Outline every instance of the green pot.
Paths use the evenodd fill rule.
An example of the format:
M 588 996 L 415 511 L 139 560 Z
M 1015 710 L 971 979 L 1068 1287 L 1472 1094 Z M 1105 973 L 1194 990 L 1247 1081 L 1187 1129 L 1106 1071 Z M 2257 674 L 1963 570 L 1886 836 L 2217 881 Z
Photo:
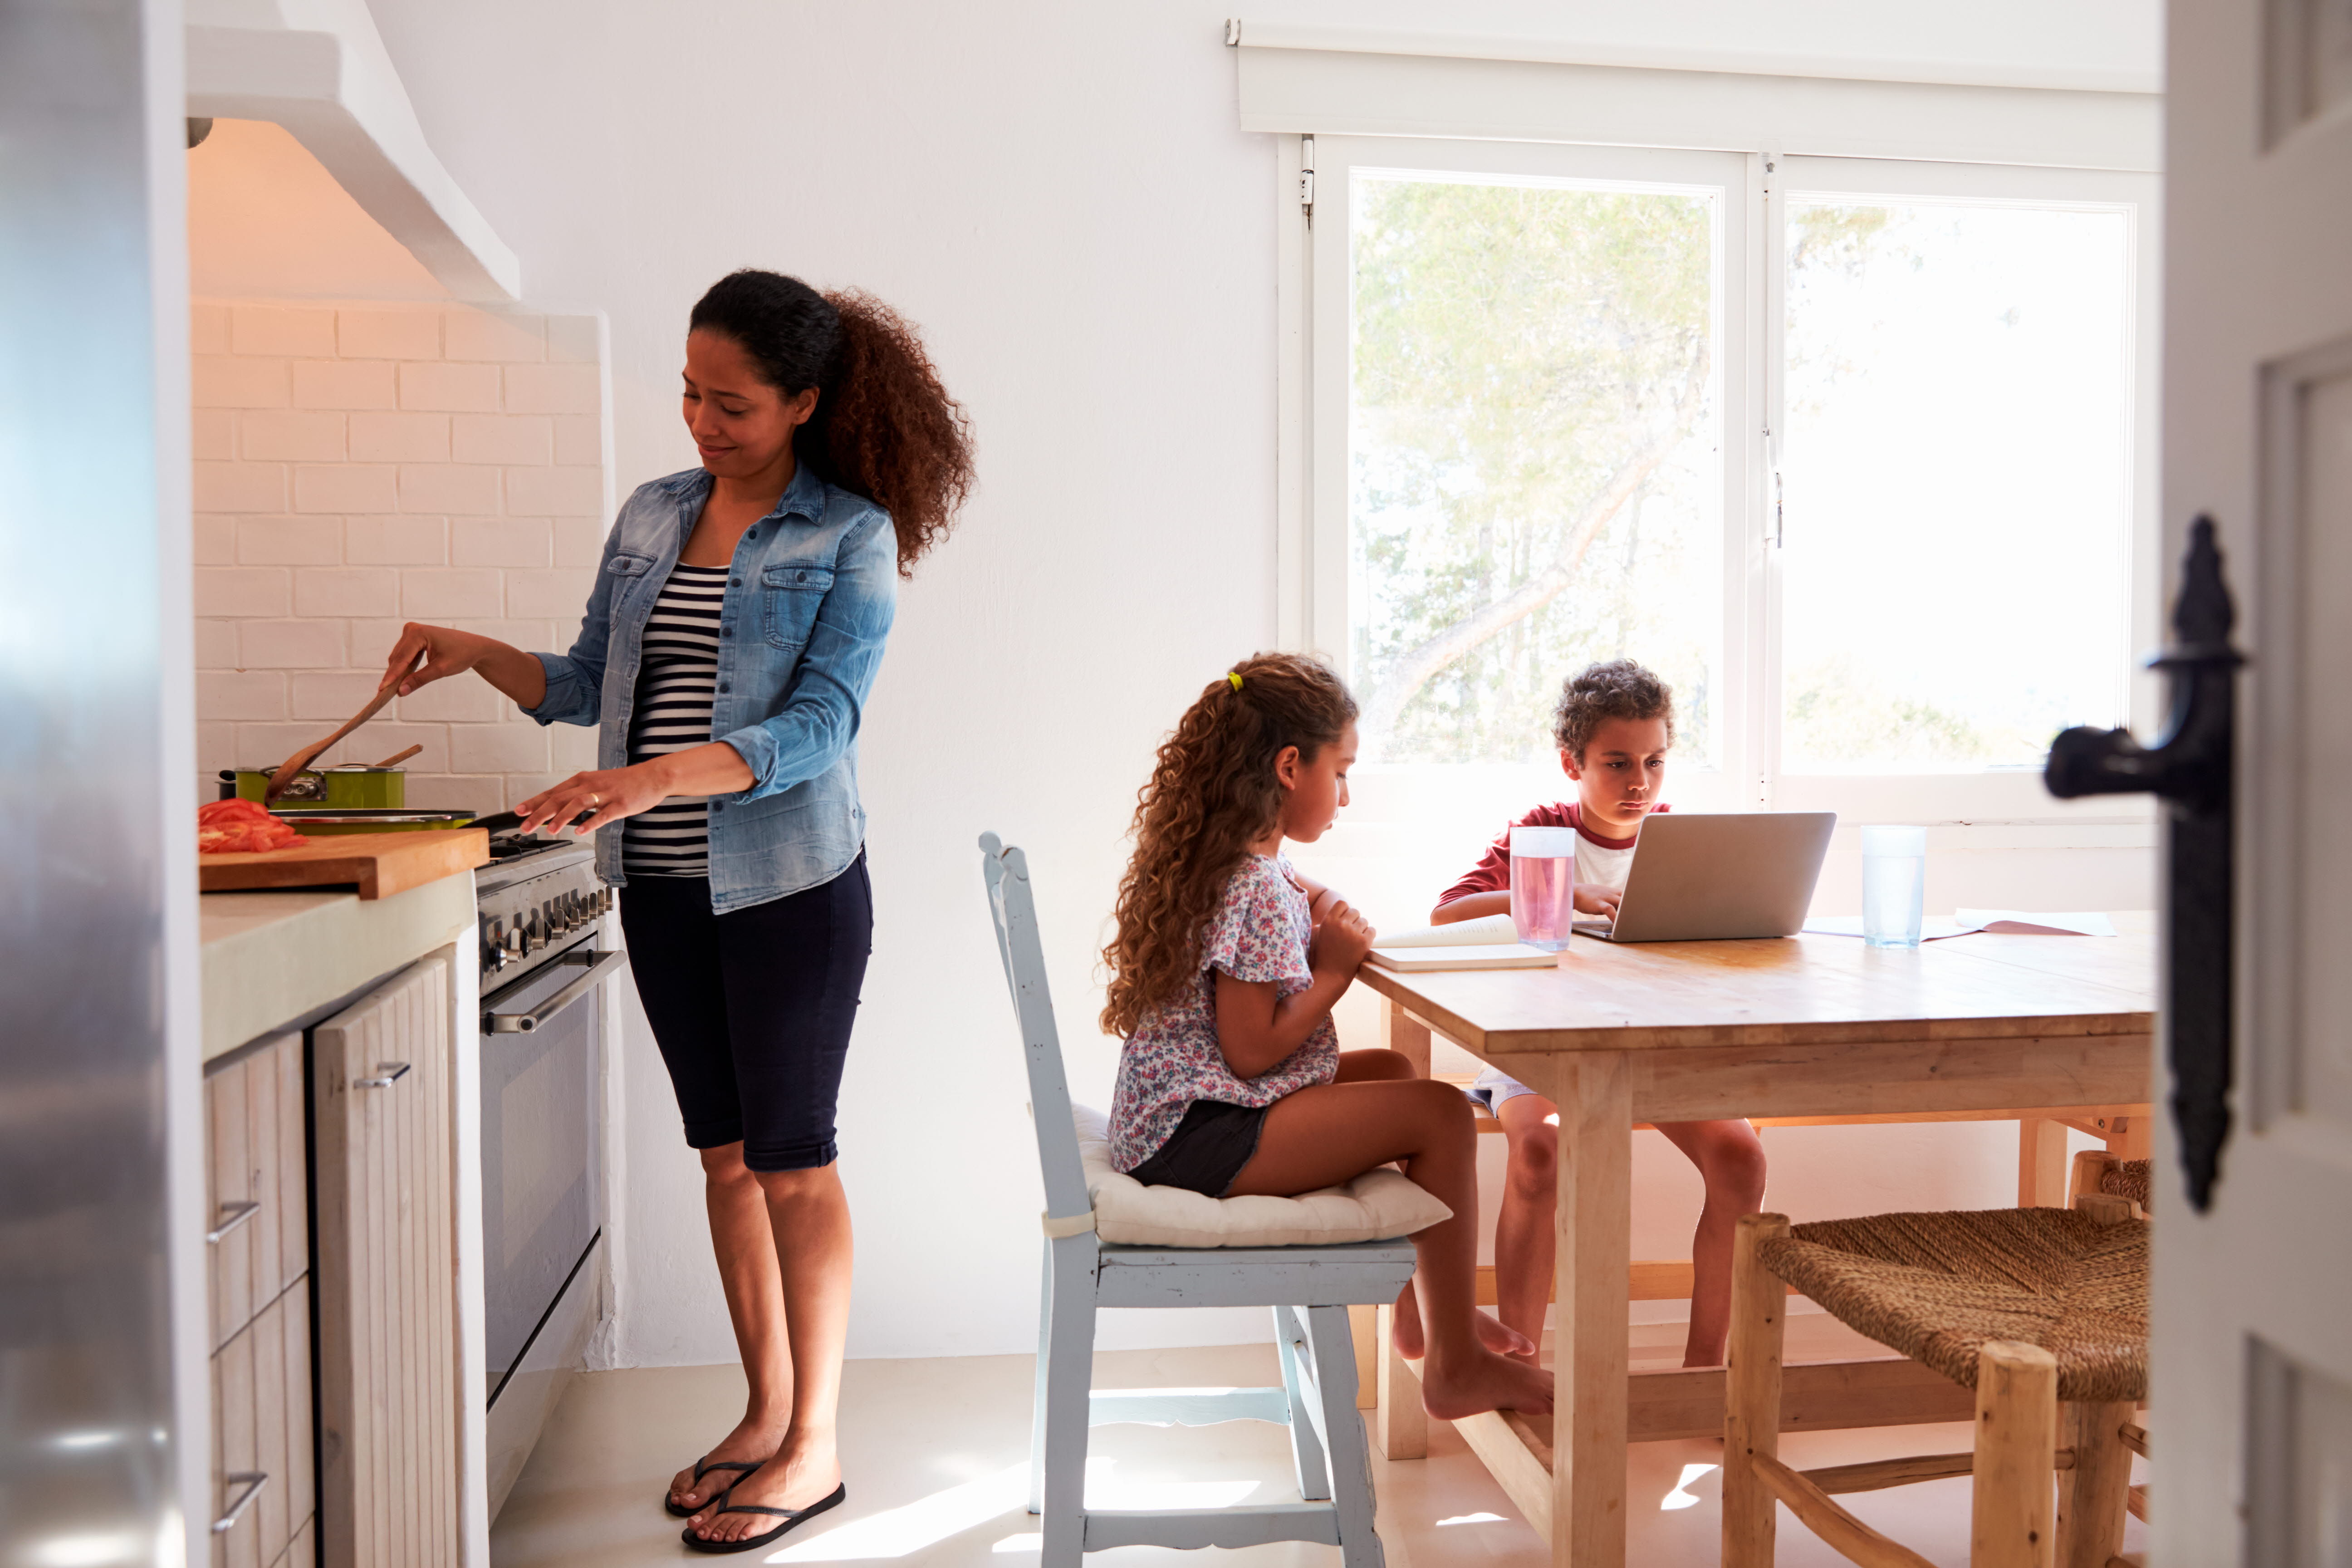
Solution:
M 299 773 L 277 801 L 265 804 L 299 808 L 397 810 L 404 806 L 404 770 L 354 764 Z M 243 798 L 262 802 L 274 768 L 221 770 L 221 799 Z
M 308 837 L 438 830 L 467 826 L 477 815 L 469 810 L 450 809 L 386 810 L 340 809 L 331 807 L 289 808 L 279 805 L 272 813 Z

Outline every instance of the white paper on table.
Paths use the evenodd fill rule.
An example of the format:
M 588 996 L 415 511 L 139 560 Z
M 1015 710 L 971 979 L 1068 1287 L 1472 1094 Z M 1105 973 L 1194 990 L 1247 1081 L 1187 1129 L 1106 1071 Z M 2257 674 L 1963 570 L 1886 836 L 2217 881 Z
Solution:
M 1801 929 L 1805 932 L 1858 937 L 1864 935 L 1863 916 L 1856 914 L 1810 917 Z M 1921 940 L 1925 942 L 1967 934 L 1975 928 L 1964 926 L 1950 917 L 1925 917 L 1922 923 Z
M 2104 911 L 2032 912 L 2001 910 L 1960 910 L 1956 911 L 1955 919 L 1963 929 L 1998 933 L 2040 934 L 2069 934 L 2112 937 L 2117 934 L 2110 918 Z
M 1379 948 L 1404 948 L 1517 944 L 1517 935 L 1512 914 L 1505 912 L 1453 923 L 1409 928 L 1395 931 L 1379 931 L 1374 941 Z
M 1933 941 L 1981 931 L 1998 934 L 2070 934 L 2113 937 L 2116 932 L 2108 916 L 2101 912 L 2033 913 L 2011 910 L 1962 910 L 1950 917 L 1926 917 L 1922 923 L 1921 941 Z M 1805 932 L 1860 937 L 1864 934 L 1862 915 L 1831 915 L 1810 918 L 1801 928 Z

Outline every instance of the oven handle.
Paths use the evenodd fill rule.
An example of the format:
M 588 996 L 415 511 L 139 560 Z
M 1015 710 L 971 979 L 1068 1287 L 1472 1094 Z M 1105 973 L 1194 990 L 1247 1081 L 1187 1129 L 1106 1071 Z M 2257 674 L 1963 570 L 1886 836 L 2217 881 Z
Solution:
M 560 965 L 584 966 L 584 972 L 547 1000 L 528 1012 L 486 1011 L 483 1016 L 484 1034 L 528 1033 L 536 1031 L 593 986 L 628 963 L 626 952 L 615 951 L 601 952 L 582 949 L 568 952 L 553 962 Z

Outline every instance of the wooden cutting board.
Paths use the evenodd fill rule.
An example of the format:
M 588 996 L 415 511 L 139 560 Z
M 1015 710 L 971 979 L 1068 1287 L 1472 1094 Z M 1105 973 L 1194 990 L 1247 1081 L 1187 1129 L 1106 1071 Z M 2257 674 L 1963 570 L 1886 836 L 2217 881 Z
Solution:
M 287 888 L 355 887 L 362 900 L 380 899 L 488 863 L 488 834 L 480 827 L 319 837 L 299 846 L 268 852 L 200 855 L 200 891 L 212 892 Z

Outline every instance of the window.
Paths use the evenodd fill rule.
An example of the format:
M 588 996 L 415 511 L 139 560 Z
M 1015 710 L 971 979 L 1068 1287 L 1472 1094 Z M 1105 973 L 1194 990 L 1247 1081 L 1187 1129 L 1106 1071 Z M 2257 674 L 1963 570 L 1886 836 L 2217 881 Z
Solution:
M 1871 818 L 2031 821 L 2058 816 L 2037 774 L 2050 736 L 2064 725 L 2153 720 L 2132 661 L 2158 639 L 2153 601 L 2153 177 L 2097 171 L 1385 137 L 1314 138 L 1314 205 L 1305 241 L 1306 472 L 1295 580 L 1304 642 L 1341 658 L 1362 704 L 1366 762 L 1388 768 L 1555 772 L 1547 723 L 1561 675 L 1598 658 L 1636 657 L 1674 683 L 1680 721 L 1671 797 L 1695 809 L 1831 808 Z

